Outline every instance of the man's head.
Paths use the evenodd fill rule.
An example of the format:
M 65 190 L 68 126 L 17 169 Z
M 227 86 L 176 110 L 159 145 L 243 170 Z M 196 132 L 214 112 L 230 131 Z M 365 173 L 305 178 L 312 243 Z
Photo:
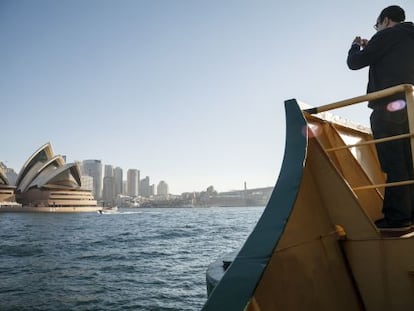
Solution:
M 403 22 L 405 19 L 405 14 L 404 10 L 400 7 L 396 5 L 392 5 L 394 6 L 385 7 L 387 8 L 383 9 L 379 16 L 375 25 L 374 26 L 377 31 L 383 30 L 383 29 L 387 28 L 392 27 L 397 24 Z

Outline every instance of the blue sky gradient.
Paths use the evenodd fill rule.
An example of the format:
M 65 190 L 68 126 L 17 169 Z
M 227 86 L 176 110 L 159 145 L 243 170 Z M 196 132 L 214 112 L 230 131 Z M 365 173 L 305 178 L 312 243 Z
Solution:
M 219 191 L 242 188 L 245 180 L 249 188 L 275 185 L 284 152 L 284 99 L 296 98 L 315 106 L 363 94 L 366 87 L 367 69 L 351 72 L 346 65 L 346 54 L 355 35 L 370 38 L 375 32 L 372 26 L 382 8 L 392 4 L 399 4 L 406 10 L 407 20 L 414 20 L 414 1 L 295 1 L 253 1 L 139 0 L 133 1 L 81 0 L 0 0 L 0 102 L 3 134 L 0 160 L 19 171 L 24 162 L 39 147 L 50 140 L 56 153 L 66 155 L 69 162 L 87 159 L 101 159 L 105 164 L 141 170 L 141 178 L 149 175 L 153 184 L 165 179 L 172 193 L 204 190 L 211 184 Z M 370 111 L 363 105 L 335 112 L 367 126 Z

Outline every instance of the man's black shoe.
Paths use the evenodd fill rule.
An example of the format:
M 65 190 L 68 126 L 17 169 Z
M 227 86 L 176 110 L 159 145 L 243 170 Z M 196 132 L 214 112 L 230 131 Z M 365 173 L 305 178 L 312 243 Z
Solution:
M 375 220 L 375 224 L 380 231 L 406 231 L 411 229 L 411 225 L 412 225 L 411 221 L 397 222 L 392 222 L 387 220 L 386 218 L 383 218 L 376 221 Z

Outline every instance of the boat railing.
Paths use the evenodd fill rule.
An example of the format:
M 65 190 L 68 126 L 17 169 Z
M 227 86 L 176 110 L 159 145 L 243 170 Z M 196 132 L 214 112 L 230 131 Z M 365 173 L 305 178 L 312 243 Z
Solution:
M 374 139 L 354 144 L 325 149 L 326 152 L 333 152 L 345 149 L 367 145 L 376 144 L 394 140 L 410 138 L 410 142 L 412 154 L 414 156 L 414 86 L 409 84 L 404 84 L 392 87 L 383 90 L 352 98 L 317 107 L 304 110 L 304 112 L 311 114 L 315 114 L 365 102 L 376 100 L 400 93 L 404 93 L 405 95 L 409 126 L 409 133 L 378 139 Z M 387 187 L 400 186 L 414 184 L 414 180 L 405 180 L 396 182 L 361 186 L 353 188 L 354 191 L 366 190 L 371 189 Z M 412 158 L 413 166 L 414 168 L 414 158 Z

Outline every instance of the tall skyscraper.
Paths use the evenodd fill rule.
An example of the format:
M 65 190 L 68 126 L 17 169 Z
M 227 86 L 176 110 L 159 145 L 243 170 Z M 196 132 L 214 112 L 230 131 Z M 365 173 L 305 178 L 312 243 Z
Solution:
M 148 176 L 145 177 L 145 178 L 140 181 L 140 183 L 139 194 L 143 197 L 150 197 L 151 193 L 150 184 L 150 180 Z
M 112 206 L 114 201 L 115 201 L 115 192 L 114 173 L 113 166 L 111 165 L 105 165 L 104 168 L 103 190 L 102 198 L 106 206 Z
M 82 189 L 88 190 L 93 192 L 93 184 L 94 178 L 90 176 L 86 175 L 82 175 L 81 177 L 81 181 Z
M 168 196 L 169 192 L 169 188 L 167 183 L 164 181 L 160 181 L 157 187 L 157 195 L 160 196 Z
M 105 206 L 113 206 L 113 205 L 115 201 L 115 192 L 114 181 L 114 177 L 105 176 L 103 180 L 103 199 Z
M 123 195 L 127 195 L 128 185 L 127 180 L 123 180 L 122 185 L 123 185 L 122 188 L 122 193 Z
M 115 196 L 117 196 L 123 194 L 123 172 L 122 168 L 118 167 L 117 166 L 114 170 L 114 174 L 115 192 Z
M 90 176 L 93 177 L 93 192 L 94 198 L 99 201 L 102 197 L 102 164 L 101 160 L 85 160 L 83 161 L 82 162 L 81 169 L 82 175 Z
M 105 165 L 104 168 L 104 177 L 114 177 L 114 170 L 112 165 Z
M 127 172 L 127 193 L 128 195 L 133 197 L 138 196 L 139 192 L 139 191 L 140 171 L 136 169 L 129 169 Z

